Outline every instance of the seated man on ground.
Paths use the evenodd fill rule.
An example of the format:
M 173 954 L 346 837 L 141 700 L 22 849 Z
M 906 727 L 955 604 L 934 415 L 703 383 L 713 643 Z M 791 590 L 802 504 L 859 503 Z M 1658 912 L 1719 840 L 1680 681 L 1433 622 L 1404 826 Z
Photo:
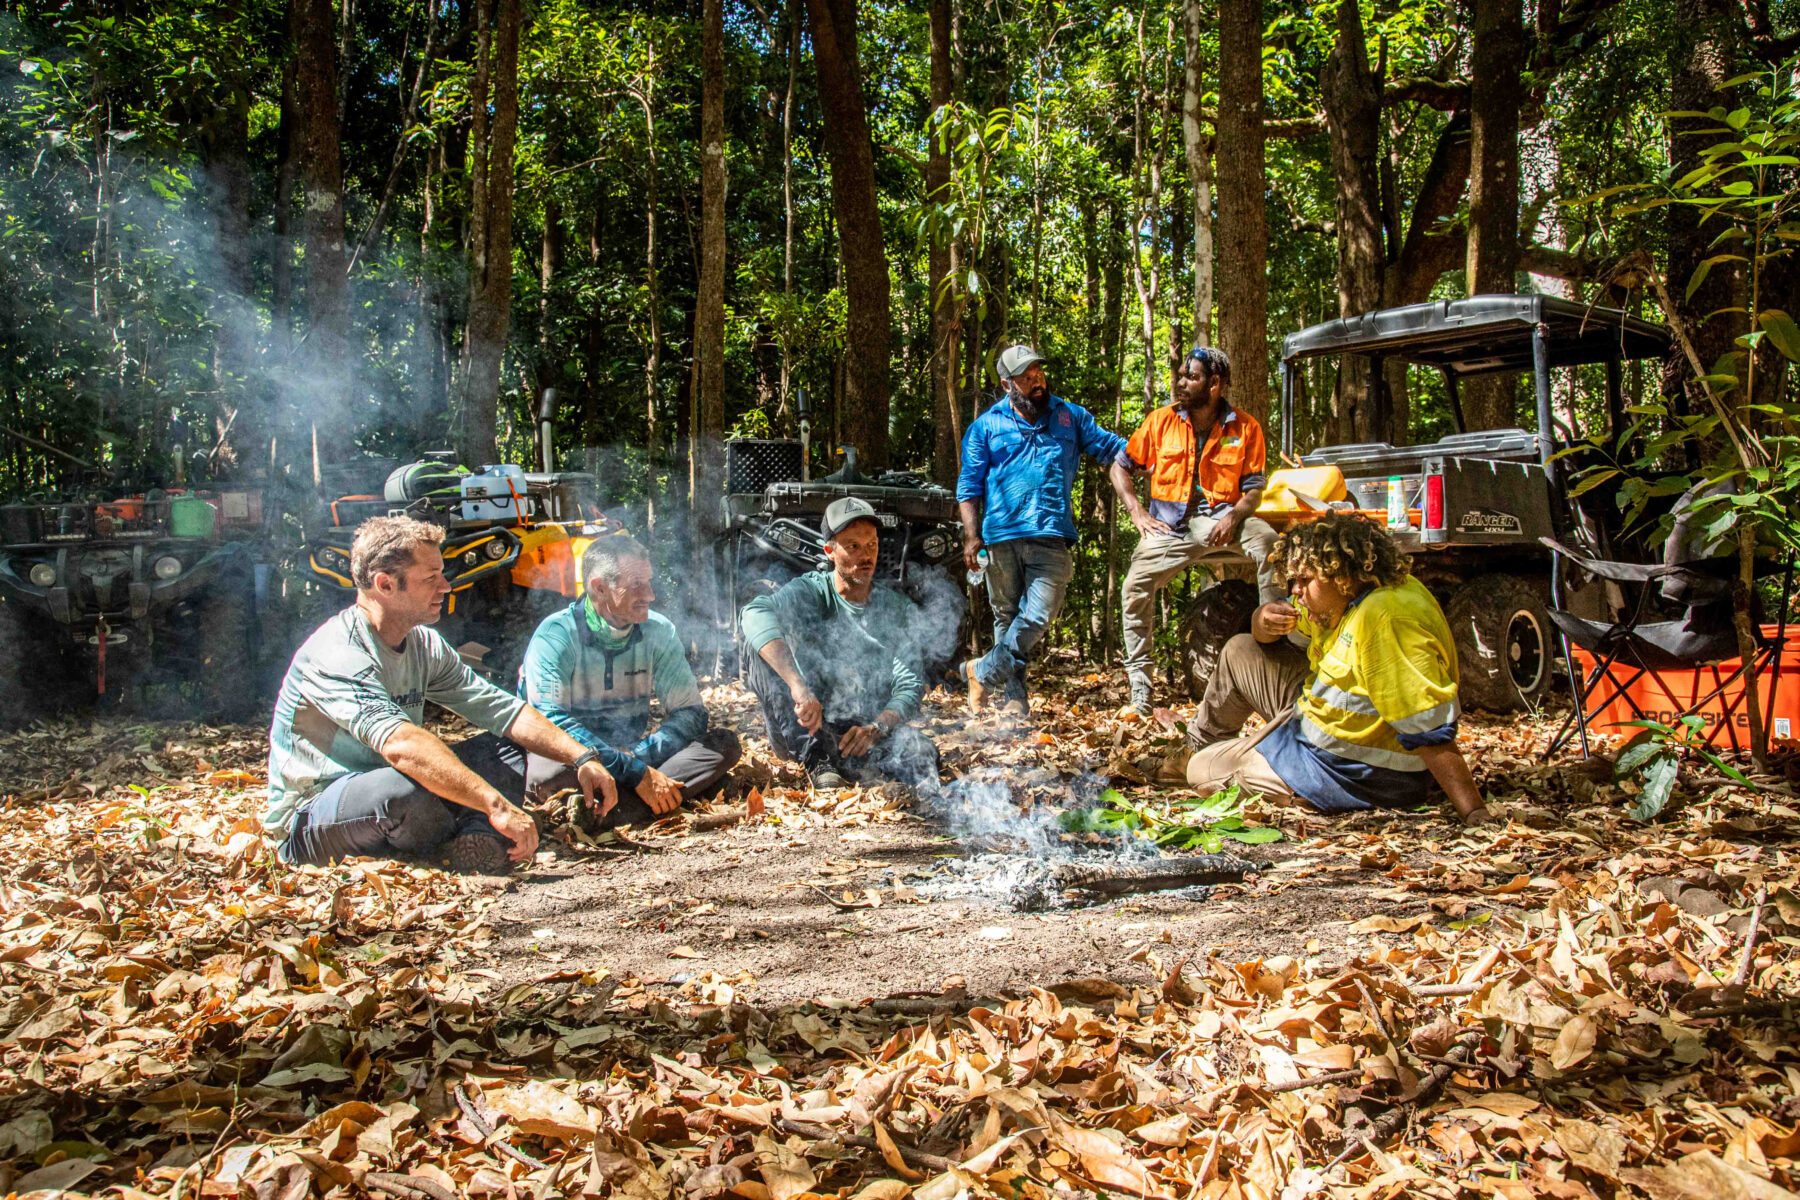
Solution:
M 928 794 L 938 791 L 938 754 L 928 736 L 905 723 L 919 712 L 923 683 L 908 654 L 895 648 L 904 644 L 907 625 L 919 616 L 905 596 L 873 582 L 879 550 L 877 514 L 864 500 L 844 497 L 829 506 L 820 525 L 832 572 L 811 571 L 745 606 L 741 619 L 742 634 L 751 652 L 749 685 L 760 701 L 772 746 L 778 755 L 805 765 L 816 788 L 843 787 L 847 776 L 866 782 L 879 778 L 895 779 Z
M 447 844 L 452 869 L 493 874 L 532 857 L 539 839 L 535 823 L 503 794 L 518 787 L 518 775 L 503 762 L 503 735 L 529 752 L 571 765 L 584 792 L 615 799 L 615 783 L 593 753 L 518 698 L 477 676 L 431 624 L 438 620 L 450 589 L 443 572 L 440 527 L 406 517 L 377 517 L 359 526 L 350 556 L 357 601 L 322 624 L 298 650 L 280 688 L 270 733 L 269 802 L 262 822 L 284 863 L 320 865 L 350 855 L 428 855 Z M 429 699 L 488 731 L 452 748 L 423 728 L 423 709 Z
M 1228 641 L 1190 728 L 1190 739 L 1201 748 L 1186 761 L 1186 779 L 1197 792 L 1211 794 L 1235 782 L 1246 792 L 1330 812 L 1419 804 L 1427 799 L 1428 779 L 1434 778 L 1467 822 L 1476 823 L 1489 815 L 1456 742 L 1459 715 L 1457 662 L 1452 634 L 1437 601 L 1409 572 L 1409 562 L 1385 531 L 1358 516 L 1333 515 L 1296 526 L 1278 539 L 1268 560 L 1296 602 L 1265 603 L 1252 616 L 1252 631 Z M 1237 736 L 1252 711 L 1270 723 L 1254 737 Z M 1304 653 L 1286 640 L 1296 630 L 1310 640 Z
M 649 606 L 655 599 L 652 564 L 646 547 L 628 535 L 598 538 L 583 554 L 580 565 L 584 586 L 583 599 L 543 620 L 528 645 L 521 674 L 525 699 L 578 742 L 599 752 L 601 763 L 620 785 L 620 802 L 593 814 L 592 828 L 644 824 L 672 811 L 686 799 L 699 799 L 717 790 L 741 755 L 737 737 L 727 729 L 709 730 L 709 717 L 674 624 Z M 528 757 L 526 791 L 534 797 L 579 785 L 562 762 L 533 753 Z M 652 696 L 660 702 L 664 718 L 653 734 L 648 731 Z

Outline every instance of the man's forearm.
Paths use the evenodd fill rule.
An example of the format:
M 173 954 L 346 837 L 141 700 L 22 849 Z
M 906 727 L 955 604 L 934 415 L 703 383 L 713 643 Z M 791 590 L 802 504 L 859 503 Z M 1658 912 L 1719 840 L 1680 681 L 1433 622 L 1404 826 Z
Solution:
M 959 502 L 958 509 L 965 541 L 975 540 L 979 537 L 980 517 L 979 504 L 974 500 L 964 500 Z
M 507 737 L 532 753 L 566 765 L 571 764 L 588 748 L 528 704 L 520 712 L 506 732 Z
M 788 686 L 791 693 L 809 689 L 799 671 L 795 660 L 784 639 L 776 638 L 762 645 L 758 652 L 759 656 L 777 673 Z
M 1485 804 L 1465 760 L 1454 741 L 1421 748 L 1418 752 L 1430 772 L 1454 804 L 1458 812 L 1464 815 L 1484 810 Z
M 1239 524 L 1254 514 L 1260 504 L 1263 494 L 1263 489 L 1258 488 L 1247 492 L 1235 503 L 1234 508 L 1236 519 Z
M 387 738 L 379 751 L 389 764 L 430 792 L 450 802 L 484 813 L 492 813 L 497 805 L 506 805 L 506 798 L 456 757 L 455 753 L 435 735 L 417 725 L 405 724 Z
M 1142 504 L 1135 492 L 1130 472 L 1116 460 L 1108 468 L 1108 478 L 1117 496 L 1128 514 L 1135 515 L 1142 509 Z

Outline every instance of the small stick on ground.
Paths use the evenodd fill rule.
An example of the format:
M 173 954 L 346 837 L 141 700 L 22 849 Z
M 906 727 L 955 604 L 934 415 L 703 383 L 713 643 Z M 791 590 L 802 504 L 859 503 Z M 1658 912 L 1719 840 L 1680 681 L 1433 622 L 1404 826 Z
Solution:
M 1320 1085 L 1363 1080 L 1365 1073 L 1361 1067 L 1330 1072 L 1277 1084 L 1262 1084 L 1260 1090 L 1273 1093 L 1285 1093 Z
M 1458 1037 L 1442 1060 L 1432 1070 L 1422 1083 L 1411 1101 L 1394 1107 L 1375 1120 L 1366 1131 L 1350 1134 L 1354 1140 L 1325 1168 L 1327 1173 L 1341 1164 L 1359 1148 L 1378 1146 L 1403 1128 L 1415 1110 L 1431 1103 L 1456 1069 L 1469 1065 L 1467 1060 L 1479 1046 L 1485 1035 L 1483 1030 L 1472 1030 Z
M 1759 887 L 1750 921 L 1746 931 L 1745 942 L 1736 968 L 1730 982 L 1734 986 L 1743 986 L 1747 981 L 1752 967 L 1756 942 L 1758 937 L 1767 894 L 1766 887 Z
M 1501 950 L 1497 946 L 1485 952 L 1471 967 L 1457 983 L 1414 985 L 1409 989 L 1415 996 L 1457 996 L 1473 994 L 1478 989 L 1482 979 L 1501 958 Z
M 495 1139 L 495 1127 L 489 1123 L 459 1084 L 453 1087 L 452 1092 L 463 1114 L 482 1136 L 483 1141 L 499 1152 L 535 1170 L 545 1170 L 548 1165 L 512 1146 L 505 1138 Z
M 738 824 L 747 817 L 747 809 L 740 807 L 717 812 L 697 815 L 691 818 L 689 828 L 691 832 L 707 832 L 729 827 Z
M 881 1147 L 875 1139 L 837 1133 L 824 1127 L 775 1116 L 771 1122 L 784 1132 L 796 1134 L 814 1141 L 834 1141 L 845 1146 L 880 1152 Z M 957 1169 L 961 1165 L 957 1160 L 918 1150 L 895 1141 L 894 1145 L 903 1159 L 911 1166 L 925 1168 L 941 1173 Z
M 1194 856 L 1156 860 L 1148 863 L 1065 863 L 1051 869 L 1050 884 L 1057 889 L 1070 889 L 1102 895 L 1113 895 L 1166 890 L 1191 886 L 1242 882 L 1245 875 L 1261 870 L 1263 864 L 1227 854 L 1204 854 Z

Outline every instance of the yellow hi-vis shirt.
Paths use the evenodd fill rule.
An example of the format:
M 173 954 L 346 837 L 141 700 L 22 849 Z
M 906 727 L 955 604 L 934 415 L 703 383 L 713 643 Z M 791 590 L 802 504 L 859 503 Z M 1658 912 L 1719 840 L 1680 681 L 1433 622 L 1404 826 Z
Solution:
M 1420 581 L 1410 577 L 1397 585 L 1376 588 L 1359 596 L 1332 629 L 1321 630 L 1302 612 L 1297 628 L 1309 638 L 1310 672 L 1296 706 L 1296 717 L 1273 732 L 1258 749 L 1297 794 L 1324 809 L 1364 808 L 1374 804 L 1408 804 L 1424 801 L 1428 778 L 1419 748 L 1454 741 L 1460 712 L 1455 641 L 1439 604 Z

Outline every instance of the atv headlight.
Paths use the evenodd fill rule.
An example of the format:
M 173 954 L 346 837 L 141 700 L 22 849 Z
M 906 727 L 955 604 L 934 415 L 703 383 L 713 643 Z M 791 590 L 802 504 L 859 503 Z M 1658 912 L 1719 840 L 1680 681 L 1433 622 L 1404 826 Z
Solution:
M 56 578 L 56 571 L 52 564 L 39 562 L 31 566 L 28 573 L 29 580 L 34 586 L 47 588 L 55 584 Z
M 174 556 L 164 556 L 157 559 L 153 565 L 153 573 L 159 580 L 171 580 L 182 574 L 183 566 L 180 560 Z
M 462 557 L 462 563 L 465 568 L 472 568 L 476 566 L 478 562 L 478 556 L 474 550 L 469 550 Z
M 505 556 L 507 547 L 500 539 L 496 538 L 486 544 L 486 555 L 491 560 L 497 561 Z
M 932 532 L 924 537 L 921 542 L 921 551 L 927 560 L 936 560 L 944 556 L 948 548 L 948 541 L 941 532 Z
M 341 572 L 348 573 L 350 566 L 348 557 L 340 550 L 330 547 L 321 547 L 318 553 L 318 558 L 321 564 L 328 568 Z

